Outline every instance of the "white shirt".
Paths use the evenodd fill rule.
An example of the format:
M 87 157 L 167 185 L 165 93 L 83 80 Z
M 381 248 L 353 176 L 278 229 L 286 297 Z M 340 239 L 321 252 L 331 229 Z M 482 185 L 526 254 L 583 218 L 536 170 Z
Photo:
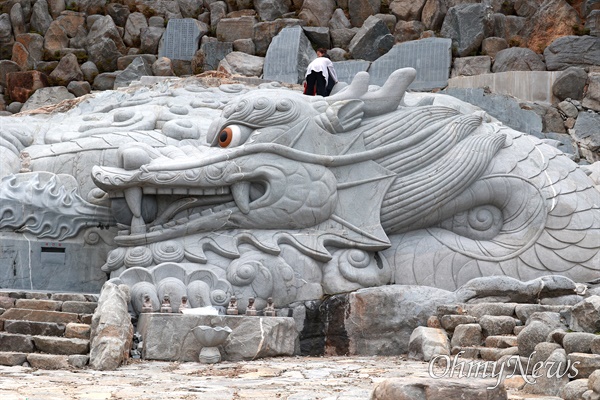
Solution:
M 313 71 L 320 72 L 325 78 L 326 84 L 327 86 L 329 74 L 333 77 L 335 82 L 339 81 L 338 80 L 336 73 L 334 69 L 333 64 L 329 58 L 325 57 L 318 57 L 310 63 L 307 68 L 306 77 Z

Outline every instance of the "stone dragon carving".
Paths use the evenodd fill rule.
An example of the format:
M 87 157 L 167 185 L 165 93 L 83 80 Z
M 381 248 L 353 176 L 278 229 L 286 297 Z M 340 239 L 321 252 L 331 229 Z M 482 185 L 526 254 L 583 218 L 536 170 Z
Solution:
M 110 127 L 127 119 L 139 124 L 146 119 L 134 115 L 153 114 L 150 126 L 170 129 L 172 139 L 156 145 L 136 139 L 121 146 L 110 160 L 98 163 L 90 172 L 95 185 L 107 194 L 119 231 L 114 240 L 115 245 L 102 268 L 115 281 L 132 286 L 132 307 L 138 311 L 147 293 L 156 308 L 164 293 L 174 300 L 188 295 L 192 306 L 226 305 L 231 294 L 242 300 L 254 296 L 259 310 L 270 296 L 279 306 L 324 295 L 393 283 L 435 286 L 452 290 L 479 276 L 504 275 L 526 281 L 543 275 L 560 274 L 580 282 L 596 278 L 600 267 L 600 194 L 584 171 L 559 151 L 533 137 L 508 128 L 481 111 L 444 95 L 404 93 L 416 74 L 412 68 L 396 70 L 381 88 L 369 87 L 369 74 L 360 72 L 350 84 L 329 97 L 310 97 L 278 86 L 251 90 L 236 88 L 224 104 L 209 99 L 194 106 L 222 113 L 205 117 L 211 126 L 196 127 L 192 117 L 180 121 L 182 107 L 153 113 L 144 102 L 132 104 L 132 111 L 116 110 L 106 132 L 81 128 L 72 140 L 113 133 Z M 207 138 L 201 145 L 198 132 Z M 149 127 L 138 127 L 131 134 Z

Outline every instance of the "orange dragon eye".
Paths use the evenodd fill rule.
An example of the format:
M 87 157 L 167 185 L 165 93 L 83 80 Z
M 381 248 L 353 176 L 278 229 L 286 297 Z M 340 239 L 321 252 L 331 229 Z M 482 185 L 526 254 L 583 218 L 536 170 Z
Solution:
M 231 143 L 233 139 L 234 133 L 231 127 L 225 127 L 219 134 L 218 143 L 220 147 L 227 147 Z

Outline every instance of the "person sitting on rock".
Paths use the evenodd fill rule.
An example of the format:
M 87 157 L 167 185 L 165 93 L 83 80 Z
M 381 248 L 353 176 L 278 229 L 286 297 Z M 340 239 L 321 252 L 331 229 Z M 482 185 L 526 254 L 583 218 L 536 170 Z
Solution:
M 317 51 L 317 58 L 310 63 L 307 68 L 304 94 L 313 96 L 315 95 L 328 96 L 334 86 L 338 81 L 336 73 L 332 63 L 327 54 L 327 50 L 324 48 L 319 48 Z

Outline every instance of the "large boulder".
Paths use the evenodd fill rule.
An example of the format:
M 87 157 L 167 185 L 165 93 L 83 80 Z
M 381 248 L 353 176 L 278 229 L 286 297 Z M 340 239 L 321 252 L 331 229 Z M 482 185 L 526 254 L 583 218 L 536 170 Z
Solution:
M 164 26 L 150 26 L 143 30 L 140 35 L 140 54 L 157 54 L 161 38 L 164 34 L 165 30 Z
M 572 316 L 570 326 L 573 331 L 580 332 L 596 333 L 600 331 L 600 296 L 593 295 L 572 307 L 571 312 Z M 600 143 L 600 129 L 596 129 L 599 141 Z M 597 124 L 600 119 L 596 119 Z
M 307 26 L 327 27 L 336 7 L 336 3 L 335 0 L 305 0 L 298 16 L 298 18 L 305 22 Z
M 544 51 L 544 57 L 548 71 L 564 70 L 572 66 L 577 66 L 583 68 L 587 68 L 600 65 L 600 41 L 597 37 L 587 36 L 564 36 L 553 41 Z
M 7 89 L 10 100 L 25 103 L 30 96 L 37 90 L 49 86 L 48 78 L 46 75 L 38 71 L 28 71 L 24 72 L 11 72 L 7 73 Z
M 69 38 L 65 30 L 57 20 L 54 20 L 50 25 L 46 33 L 43 38 L 44 42 L 43 47 L 44 51 L 44 55 L 46 59 L 51 60 L 59 59 L 62 51 L 69 46 Z
M 566 331 L 567 329 L 565 322 L 559 313 L 549 312 L 539 312 L 531 315 L 526 324 L 525 328 L 522 329 L 517 336 L 519 355 L 524 357 L 528 357 L 532 354 L 539 343 L 545 342 L 551 332 L 558 330 Z
M 348 11 L 352 25 L 355 27 L 361 27 L 364 23 L 369 17 L 379 13 L 382 1 L 378 0 L 348 0 Z
M 600 113 L 600 72 L 593 72 L 588 75 L 588 88 L 582 103 L 583 106 L 596 111 Z
M 111 16 L 116 25 L 124 28 L 130 14 L 129 7 L 123 4 L 117 3 L 109 3 L 105 8 L 107 15 Z
M 428 362 L 437 356 L 442 355 L 450 355 L 450 344 L 446 333 L 444 329 L 425 327 L 416 327 L 410 337 L 409 342 L 408 357 L 414 359 Z
M 416 21 L 421 19 L 422 10 L 427 0 L 418 0 L 414 1 L 410 0 L 392 0 L 389 5 L 390 12 L 399 20 L 406 21 Z
M 110 16 L 105 16 L 97 19 L 92 26 L 87 37 L 89 61 L 94 62 L 100 72 L 114 71 L 117 67 L 117 59 L 126 53 L 126 47 L 122 40 L 117 28 Z
M 32 14 L 30 20 L 31 30 L 42 35 L 44 35 L 48 29 L 53 20 L 49 12 L 48 4 L 46 0 L 37 0 L 33 6 L 32 10 Z
M 583 100 L 584 89 L 587 83 L 588 75 L 584 69 L 577 67 L 569 67 L 555 80 L 552 86 L 552 94 L 560 100 L 564 100 L 568 98 L 575 100 Z
M 237 39 L 253 38 L 254 34 L 254 26 L 257 22 L 254 17 L 246 16 L 236 18 L 222 18 L 217 25 L 216 34 L 219 41 L 224 42 L 232 42 Z
M 14 40 L 10 18 L 8 14 L 2 14 L 0 17 L 0 59 L 10 59 Z
M 474 55 L 479 49 L 484 38 L 492 35 L 493 29 L 493 21 L 491 9 L 483 3 L 479 4 L 460 4 L 449 9 L 442 26 L 441 36 L 452 39 L 455 52 L 459 57 Z
M 44 39 L 42 36 L 35 33 L 25 33 L 27 34 L 22 34 L 17 37 L 17 41 L 13 48 L 12 60 L 18 63 L 22 70 L 30 70 L 35 68 L 36 64 L 42 60 L 44 51 L 43 48 Z
M 546 66 L 541 57 L 530 49 L 526 48 L 514 47 L 499 51 L 496 55 L 492 69 L 492 72 L 523 71 L 546 71 Z
M 146 18 L 143 14 L 138 12 L 133 13 L 129 14 L 127 21 L 125 25 L 125 31 L 123 37 L 123 41 L 127 46 L 140 48 L 140 38 L 142 31 L 149 27 Z
M 527 22 L 527 18 L 511 15 L 505 15 L 501 13 L 493 13 L 494 29 L 493 27 L 494 36 L 503 38 L 508 42 L 514 43 L 524 41 L 522 38 Z
M 576 10 L 565 0 L 547 0 L 540 4 L 535 13 L 528 21 L 525 30 L 525 36 L 527 39 L 527 47 L 540 54 L 554 39 L 573 34 L 573 26 L 581 26 L 581 20 L 578 15 Z
M 10 22 L 12 26 L 13 34 L 16 38 L 20 34 L 26 33 L 25 19 L 24 18 L 22 7 L 20 3 L 15 3 L 10 11 L 9 18 L 10 16 Z
M 138 80 L 143 76 L 152 76 L 152 63 L 148 62 L 145 57 L 138 56 L 121 72 L 117 75 L 114 84 L 114 89 L 121 87 L 127 87 L 132 82 Z
M 264 58 L 247 54 L 245 53 L 235 51 L 226 55 L 224 59 L 220 63 L 218 69 L 233 75 L 239 75 L 255 77 L 260 77 L 262 74 L 264 63 Z
M 77 58 L 74 54 L 71 53 L 64 56 L 60 61 L 58 65 L 50 75 L 49 77 L 51 81 L 54 85 L 66 86 L 72 81 L 80 81 L 84 79 L 84 75 L 80 68 Z
M 63 101 L 75 98 L 73 94 L 68 91 L 66 87 L 60 86 L 54 86 L 37 89 L 25 103 L 21 109 L 21 111 L 25 111 L 37 109 L 45 106 L 57 104 Z
M 272 21 L 280 17 L 284 14 L 288 13 L 292 4 L 290 0 L 254 0 L 254 8 L 262 21 Z
M 421 20 L 427 29 L 435 31 L 439 31 L 441 28 L 445 17 L 449 9 L 459 4 L 473 3 L 477 3 L 477 0 L 427 0 L 422 10 L 421 16 Z
M 373 61 L 385 54 L 394 46 L 394 38 L 391 34 L 386 24 L 380 19 L 374 16 L 370 16 L 352 39 L 349 45 L 349 51 L 353 54 L 353 58 L 358 59 L 363 59 L 369 61 Z
M 107 281 L 103 286 L 98 302 L 98 306 L 92 318 L 90 341 L 90 367 L 99 370 L 114 370 L 129 358 L 133 335 L 133 326 L 128 311 L 128 305 L 130 298 L 129 288 L 125 285 L 117 285 Z

